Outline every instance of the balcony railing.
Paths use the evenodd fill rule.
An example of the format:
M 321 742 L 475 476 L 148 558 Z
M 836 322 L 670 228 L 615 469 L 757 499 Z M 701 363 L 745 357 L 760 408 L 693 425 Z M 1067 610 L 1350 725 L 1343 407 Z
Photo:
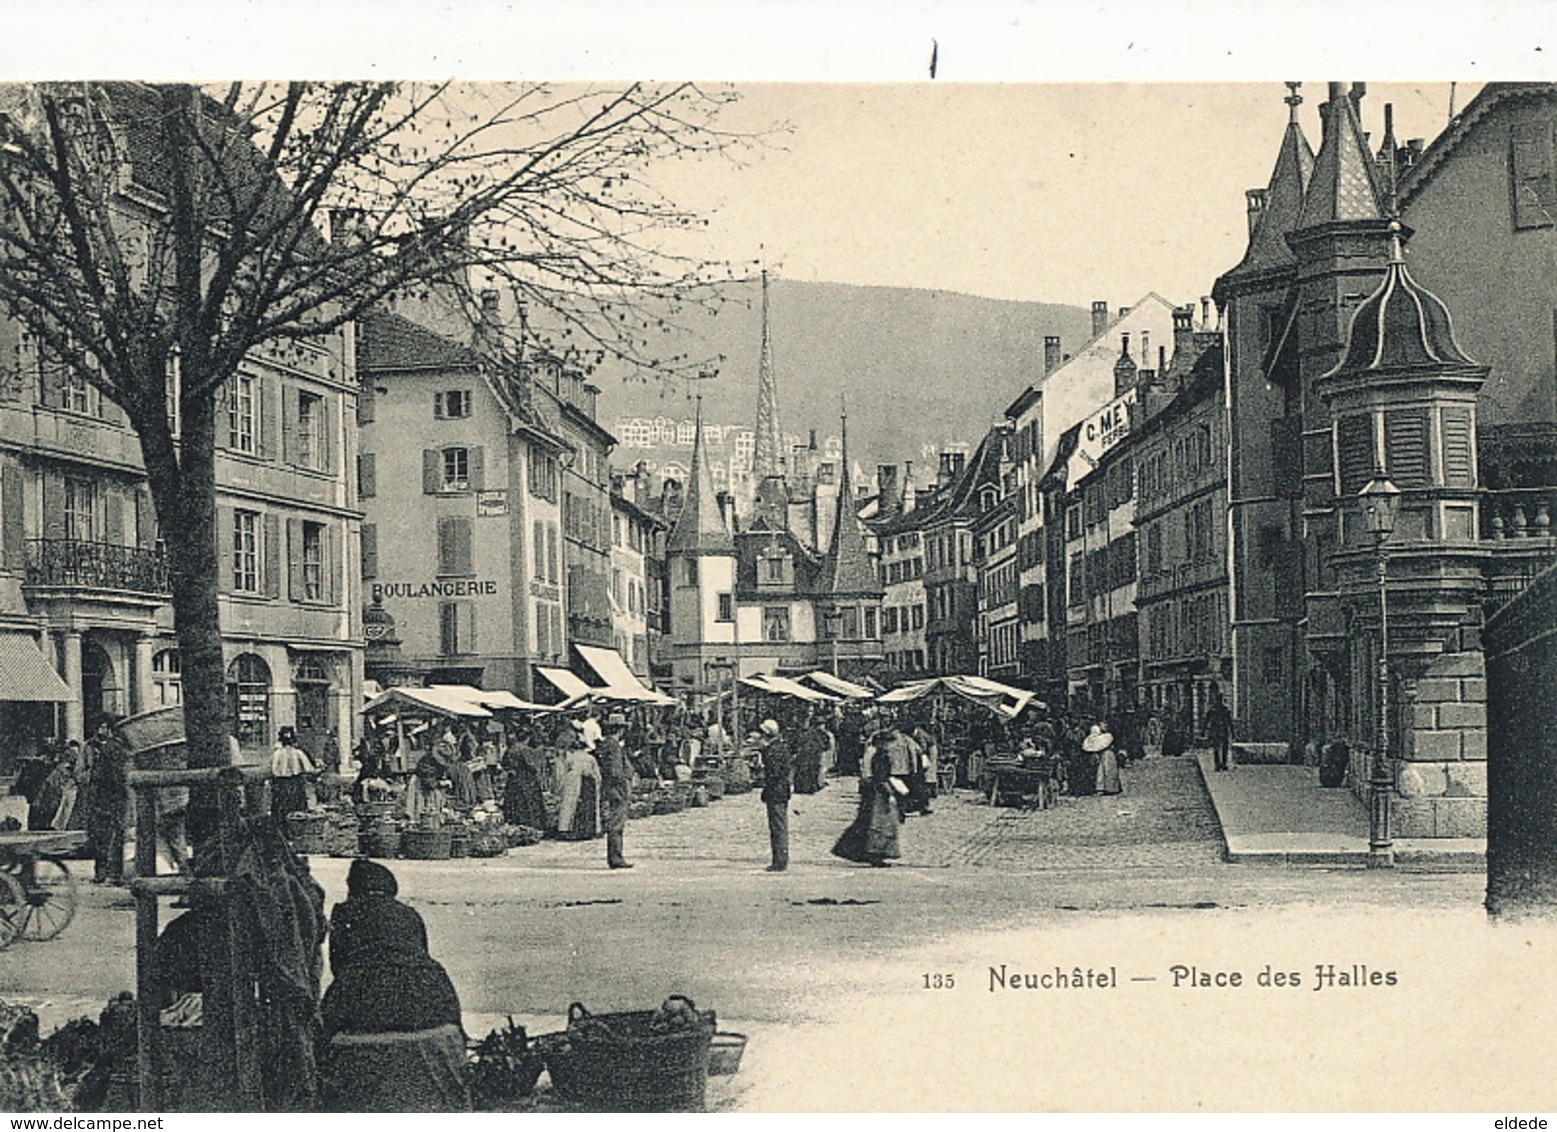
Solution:
M 1483 537 L 1492 540 L 1507 540 L 1552 537 L 1557 531 L 1553 527 L 1553 513 L 1557 511 L 1557 488 L 1542 488 L 1487 491 L 1482 509 Z
M 169 590 L 166 556 L 158 550 L 83 540 L 39 538 L 28 540 L 27 553 L 26 584 L 31 586 L 104 590 L 165 596 Z

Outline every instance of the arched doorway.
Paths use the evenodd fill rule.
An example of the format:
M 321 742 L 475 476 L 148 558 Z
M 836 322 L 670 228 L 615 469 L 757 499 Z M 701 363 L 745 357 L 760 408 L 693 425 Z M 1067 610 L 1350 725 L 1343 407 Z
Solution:
M 111 716 L 122 714 L 122 687 L 117 677 L 112 660 L 105 649 L 97 642 L 89 638 L 82 642 L 82 690 L 83 722 L 87 735 L 92 734 L 103 721 Z
M 329 750 L 332 725 L 330 706 L 331 679 L 327 664 L 317 657 L 307 656 L 296 661 L 293 678 L 296 700 L 296 729 L 300 746 L 321 765 L 334 764 L 335 752 Z
M 271 675 L 269 667 L 261 657 L 251 653 L 237 655 L 228 667 L 227 678 L 228 703 L 232 732 L 242 748 L 252 751 L 267 749 L 271 736 Z

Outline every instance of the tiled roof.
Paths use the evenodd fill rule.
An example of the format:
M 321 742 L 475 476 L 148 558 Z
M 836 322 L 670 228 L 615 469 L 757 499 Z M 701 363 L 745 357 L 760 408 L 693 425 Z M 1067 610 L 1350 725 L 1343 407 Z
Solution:
M 359 369 L 372 371 L 469 369 L 480 367 L 480 357 L 466 346 L 391 312 L 371 311 L 358 322 L 357 361 Z
M 722 514 L 704 453 L 700 404 L 697 413 L 691 466 L 681 510 L 668 537 L 667 548 L 669 552 L 733 554 L 734 542 Z
M 1284 238 L 1297 226 L 1314 166 L 1314 154 L 1296 118 L 1287 125 L 1266 192 L 1266 205 L 1256 223 L 1243 258 L 1233 272 L 1250 272 L 1290 266 L 1296 260 Z
M 1374 163 L 1350 96 L 1342 93 L 1333 96 L 1324 108 L 1328 124 L 1303 203 L 1297 227 L 1301 229 L 1339 221 L 1381 220 L 1383 215 Z

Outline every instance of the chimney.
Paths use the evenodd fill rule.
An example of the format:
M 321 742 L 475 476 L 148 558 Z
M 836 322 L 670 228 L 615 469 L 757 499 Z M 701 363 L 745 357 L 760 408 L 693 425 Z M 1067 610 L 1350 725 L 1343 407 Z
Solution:
M 903 509 L 905 513 L 914 509 L 916 501 L 916 493 L 912 479 L 913 461 L 905 461 L 902 482 Z
M 1194 304 L 1187 304 L 1173 310 L 1174 355 L 1176 364 L 1185 364 L 1191 353 L 1194 335 Z
M 716 494 L 716 499 L 721 516 L 726 527 L 733 535 L 736 531 L 735 497 L 730 491 L 721 491 Z
M 1211 321 L 1210 313 L 1212 301 L 1212 296 L 1201 296 L 1201 324 L 1202 328 L 1209 328 Z
M 1138 368 L 1130 354 L 1130 335 L 1124 332 L 1121 336 L 1121 352 L 1114 366 L 1114 396 L 1118 397 L 1135 386 L 1138 374 Z
M 1104 333 L 1109 322 L 1108 305 L 1107 300 L 1097 300 L 1092 303 L 1091 316 L 1091 323 L 1092 337 L 1096 338 Z
M 1043 373 L 1045 378 L 1061 365 L 1061 337 L 1053 335 L 1044 337 L 1044 364 Z
M 879 464 L 877 468 L 878 500 L 878 514 L 884 517 L 896 516 L 901 510 L 902 504 L 901 486 L 897 477 L 898 470 L 896 465 L 888 464 Z
M 1165 374 L 1167 366 L 1166 348 L 1159 344 L 1158 348 L 1157 371 L 1158 375 Z
M 1140 352 L 1142 365 L 1149 362 L 1150 354 L 1150 331 L 1144 329 L 1141 333 L 1141 339 Z
M 1265 187 L 1246 190 L 1246 200 L 1248 233 L 1251 239 L 1268 204 L 1268 191 Z

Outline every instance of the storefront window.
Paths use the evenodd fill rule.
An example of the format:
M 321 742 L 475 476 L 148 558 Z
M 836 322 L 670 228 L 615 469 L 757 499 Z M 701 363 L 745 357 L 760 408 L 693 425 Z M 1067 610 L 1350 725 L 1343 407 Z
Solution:
M 243 747 L 262 747 L 268 744 L 271 728 L 271 679 L 269 667 L 260 657 L 248 653 L 237 656 L 228 668 L 227 681 L 229 712 L 233 734 Z
M 152 695 L 154 706 L 159 707 L 178 705 L 182 701 L 181 688 L 181 659 L 176 649 L 164 649 L 154 654 L 152 661 Z

